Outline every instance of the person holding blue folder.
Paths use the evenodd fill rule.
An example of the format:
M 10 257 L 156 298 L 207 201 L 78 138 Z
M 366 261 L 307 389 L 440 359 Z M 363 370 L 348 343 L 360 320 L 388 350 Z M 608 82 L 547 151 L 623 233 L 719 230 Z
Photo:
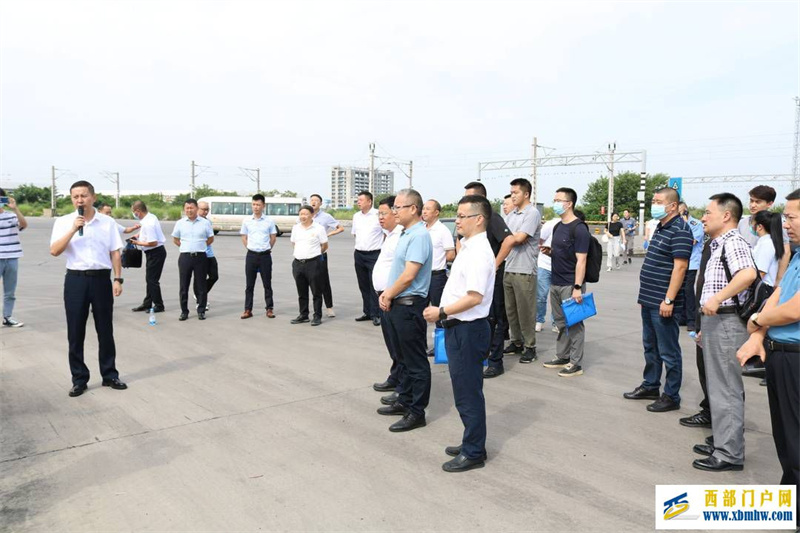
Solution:
M 456 408 L 465 427 L 460 446 L 448 446 L 444 452 L 455 457 L 441 466 L 445 472 L 460 472 L 483 467 L 487 458 L 485 445 L 487 436 L 485 401 L 483 393 L 483 371 L 482 362 L 487 356 L 492 336 L 488 317 L 491 310 L 495 283 L 495 257 L 488 240 L 486 231 L 491 215 L 491 205 L 485 197 L 476 195 L 462 197 L 459 202 L 456 219 L 456 229 L 463 238 L 440 301 L 441 307 L 429 306 L 422 313 L 427 322 L 440 321 L 445 331 L 445 343 Z
M 562 302 L 572 299 L 578 303 L 582 302 L 585 286 L 584 282 L 590 241 L 592 237 L 586 224 L 575 215 L 574 208 L 578 199 L 576 192 L 570 188 L 559 188 L 556 192 L 552 207 L 561 220 L 554 228 L 550 248 L 542 247 L 541 251 L 552 256 L 552 272 L 550 292 L 551 308 L 556 326 L 559 331 L 556 343 L 556 357 L 542 365 L 546 368 L 560 368 L 558 375 L 562 377 L 575 377 L 583 374 L 581 363 L 583 358 L 585 330 L 583 321 L 567 328 Z

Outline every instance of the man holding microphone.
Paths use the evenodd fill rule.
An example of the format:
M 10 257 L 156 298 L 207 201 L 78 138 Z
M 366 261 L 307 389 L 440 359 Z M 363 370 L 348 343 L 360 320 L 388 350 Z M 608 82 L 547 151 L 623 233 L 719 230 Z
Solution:
M 463 197 L 459 202 L 456 220 L 457 231 L 463 238 L 441 298 L 441 307 L 430 306 L 424 310 L 424 318 L 429 322 L 440 321 L 445 329 L 445 342 L 456 407 L 465 427 L 461 445 L 446 448 L 445 452 L 455 458 L 443 464 L 442 469 L 447 472 L 460 472 L 483 467 L 486 459 L 486 415 L 483 391 L 483 374 L 482 361 L 487 355 L 491 339 L 491 329 L 487 319 L 491 309 L 495 282 L 495 257 L 487 238 L 486 229 L 491 216 L 491 205 L 484 197 L 474 195 Z

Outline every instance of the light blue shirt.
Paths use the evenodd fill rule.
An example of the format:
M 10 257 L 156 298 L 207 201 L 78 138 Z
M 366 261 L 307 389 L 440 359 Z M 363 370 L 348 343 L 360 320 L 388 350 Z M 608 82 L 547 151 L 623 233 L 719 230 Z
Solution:
M 213 250 L 212 245 L 208 245 L 206 249 L 206 254 L 207 258 L 211 258 L 215 257 L 214 254 Z
M 704 230 L 702 222 L 689 215 L 688 220 L 688 225 L 693 237 L 694 242 L 689 263 L 688 270 L 698 270 L 700 266 L 703 247 L 704 245 Z
M 270 235 L 277 234 L 277 229 L 272 219 L 262 213 L 262 217 L 257 219 L 252 216 L 244 220 L 239 234 L 248 236 L 247 243 L 247 249 L 256 252 L 263 252 L 271 249 L 270 239 Z
M 392 286 L 397 280 L 405 269 L 406 262 L 420 263 L 422 266 L 409 287 L 397 296 L 427 296 L 430 283 L 432 267 L 432 240 L 424 222 L 420 222 L 403 231 L 399 239 L 391 267 L 386 287 Z
M 795 296 L 800 288 L 800 254 L 795 254 L 790 263 L 779 285 L 780 291 L 779 304 L 783 304 Z M 768 333 L 768 337 L 776 342 L 787 344 L 796 344 L 800 343 L 800 322 L 795 322 L 790 324 L 779 326 L 770 326 Z
M 326 231 L 326 233 L 335 230 L 340 226 L 339 222 L 334 219 L 329 213 L 319 210 L 313 217 L 313 221 L 321 225 Z
M 187 216 L 181 219 L 176 223 L 172 233 L 172 237 L 180 239 L 180 253 L 195 253 L 206 252 L 207 245 L 206 242 L 208 238 L 213 236 L 213 231 L 211 223 L 208 220 L 198 216 L 193 222 Z

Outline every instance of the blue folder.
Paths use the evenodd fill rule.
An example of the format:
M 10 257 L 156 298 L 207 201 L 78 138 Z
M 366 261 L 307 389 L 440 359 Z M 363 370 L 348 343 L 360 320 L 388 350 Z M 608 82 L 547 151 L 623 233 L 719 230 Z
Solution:
M 445 345 L 445 329 L 436 327 L 434 334 L 434 364 L 447 364 L 448 360 Z M 488 366 L 488 359 L 483 359 L 483 366 Z
M 570 299 L 562 303 L 562 307 L 565 317 L 567 327 L 570 327 L 591 317 L 596 315 L 597 312 L 592 292 L 583 295 L 582 303 L 578 304 L 575 300 Z

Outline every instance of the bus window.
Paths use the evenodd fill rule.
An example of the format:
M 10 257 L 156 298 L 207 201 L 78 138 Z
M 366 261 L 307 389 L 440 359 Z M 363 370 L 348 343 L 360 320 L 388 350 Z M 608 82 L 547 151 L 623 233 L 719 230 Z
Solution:
M 288 208 L 288 215 L 299 215 L 299 213 L 301 205 L 299 204 L 287 204 Z
M 282 203 L 271 203 L 267 205 L 268 209 L 268 214 L 272 216 L 283 216 L 287 214 L 287 208 L 286 204 Z
M 229 202 L 212 202 L 211 209 L 211 214 L 218 215 L 228 215 L 232 213 L 232 204 Z

